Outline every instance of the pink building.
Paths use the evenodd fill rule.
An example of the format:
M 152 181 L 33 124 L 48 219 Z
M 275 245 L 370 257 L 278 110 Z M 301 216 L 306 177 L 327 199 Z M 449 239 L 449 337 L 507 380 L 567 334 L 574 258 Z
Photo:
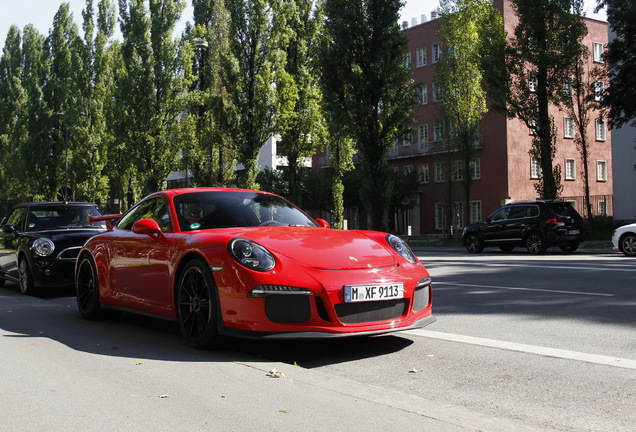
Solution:
M 411 234 L 439 234 L 453 226 L 455 231 L 462 228 L 463 224 L 480 220 L 505 202 L 538 198 L 534 186 L 541 170 L 529 154 L 532 138 L 529 128 L 518 119 L 508 119 L 502 114 L 487 114 L 482 122 L 482 136 L 471 171 L 474 180 L 470 200 L 470 208 L 466 209 L 464 193 L 454 168 L 461 164 L 455 151 L 446 151 L 440 137 L 441 129 L 435 125 L 439 118 L 434 79 L 435 65 L 439 58 L 438 20 L 434 19 L 403 30 L 409 39 L 408 46 L 414 81 L 424 85 L 420 104 L 414 107 L 414 130 L 411 139 L 400 142 L 388 153 L 391 164 L 402 170 L 416 170 L 420 175 L 419 206 L 405 215 L 399 215 L 399 225 L 405 234 L 411 226 Z M 590 113 L 590 123 L 588 127 L 589 151 L 589 183 L 594 215 L 606 215 L 612 213 L 611 135 L 600 113 Z M 555 106 L 552 112 L 557 130 L 556 153 L 554 163 L 561 166 L 563 191 L 562 198 L 574 202 L 579 213 L 586 215 L 583 198 L 585 194 L 582 156 L 574 141 L 575 133 L 573 119 Z M 584 41 L 590 52 L 589 67 L 601 61 L 600 56 L 608 40 L 608 23 L 586 18 L 588 33 Z M 518 20 L 509 0 L 494 0 L 494 6 L 502 12 L 506 34 L 512 34 Z M 453 221 L 446 220 L 448 202 L 452 207 Z M 442 172 L 444 162 L 450 160 L 451 172 Z
M 389 162 L 399 171 L 416 170 L 420 177 L 418 206 L 404 214 L 394 215 L 396 231 L 401 234 L 418 235 L 443 234 L 460 232 L 464 224 L 479 221 L 506 202 L 539 198 L 534 187 L 540 173 L 540 168 L 530 155 L 532 136 L 529 129 L 522 121 L 494 113 L 487 114 L 482 122 L 482 137 L 477 147 L 476 157 L 471 165 L 473 182 L 469 208 L 466 208 L 464 193 L 456 169 L 461 162 L 456 151 L 448 150 L 438 122 L 440 118 L 434 75 L 435 67 L 440 55 L 440 41 L 437 35 L 439 20 L 431 20 L 403 29 L 409 40 L 405 61 L 410 62 L 414 82 L 423 84 L 419 105 L 414 106 L 413 133 L 389 150 Z M 589 183 L 594 215 L 612 215 L 612 187 L 611 133 L 599 112 L 590 113 L 590 123 L 588 128 L 589 154 Z M 562 198 L 572 202 L 582 216 L 588 216 L 584 206 L 585 193 L 582 157 L 574 141 L 575 134 L 573 120 L 555 106 L 551 113 L 557 128 L 556 154 L 553 163 L 561 166 L 562 178 Z M 590 52 L 589 67 L 601 61 L 600 56 L 608 41 L 608 26 L 606 22 L 586 18 L 588 33 L 584 41 Z M 503 13 L 503 19 L 506 33 L 511 35 L 518 20 L 509 0 L 494 0 L 494 6 Z M 357 209 L 347 209 L 348 228 L 366 228 L 364 213 Z M 329 167 L 328 158 L 323 154 L 315 159 L 321 168 Z

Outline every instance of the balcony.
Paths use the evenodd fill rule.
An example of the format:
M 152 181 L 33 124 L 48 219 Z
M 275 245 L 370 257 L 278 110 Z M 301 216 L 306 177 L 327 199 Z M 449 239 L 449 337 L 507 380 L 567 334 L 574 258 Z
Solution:
M 450 152 L 454 152 L 458 150 L 458 146 L 456 143 L 452 143 L 445 141 L 430 141 L 432 142 L 418 143 L 410 145 L 401 145 L 389 147 L 388 156 L 389 159 L 396 159 L 436 154 Z M 484 149 L 484 141 L 482 135 L 479 140 L 475 144 L 475 149 Z

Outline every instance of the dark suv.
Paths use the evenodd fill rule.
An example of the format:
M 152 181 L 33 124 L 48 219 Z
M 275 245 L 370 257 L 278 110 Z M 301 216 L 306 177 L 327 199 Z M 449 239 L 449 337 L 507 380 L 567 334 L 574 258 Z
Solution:
M 465 227 L 462 234 L 462 243 L 470 253 L 479 253 L 487 246 L 498 246 L 503 252 L 508 252 L 517 246 L 525 246 L 530 253 L 535 254 L 544 253 L 548 246 L 558 245 L 564 252 L 574 252 L 584 239 L 582 225 L 582 219 L 569 202 L 561 201 L 545 201 L 533 201 L 510 203 L 496 210 L 487 217 L 485 221 Z

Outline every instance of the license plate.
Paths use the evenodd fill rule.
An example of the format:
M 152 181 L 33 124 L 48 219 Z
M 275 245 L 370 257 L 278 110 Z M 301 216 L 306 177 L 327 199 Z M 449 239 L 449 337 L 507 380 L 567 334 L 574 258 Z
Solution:
M 344 286 L 344 298 L 345 302 L 375 301 L 402 298 L 404 297 L 404 292 L 403 283 L 393 283 L 389 284 L 354 285 Z
M 576 235 L 580 234 L 580 230 L 570 230 L 569 229 L 568 234 L 572 235 Z

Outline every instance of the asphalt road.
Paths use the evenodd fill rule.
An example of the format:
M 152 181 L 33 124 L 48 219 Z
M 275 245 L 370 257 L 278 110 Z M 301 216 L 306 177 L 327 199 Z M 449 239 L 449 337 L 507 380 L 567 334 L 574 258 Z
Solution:
M 476 255 L 449 249 L 424 249 L 417 252 L 428 267 L 434 282 L 434 312 L 439 321 L 422 330 L 378 337 L 316 341 L 257 341 L 227 340 L 218 351 L 197 351 L 184 346 L 173 324 L 127 313 L 111 321 L 85 322 L 77 314 L 74 298 L 63 292 L 42 298 L 21 296 L 13 283 L 0 289 L 0 431 L 117 431 L 121 430 L 154 431 L 478 431 L 633 431 L 636 423 L 636 261 L 611 252 L 582 251 L 568 256 L 552 250 L 537 258 L 522 252 L 505 254 L 492 250 Z

